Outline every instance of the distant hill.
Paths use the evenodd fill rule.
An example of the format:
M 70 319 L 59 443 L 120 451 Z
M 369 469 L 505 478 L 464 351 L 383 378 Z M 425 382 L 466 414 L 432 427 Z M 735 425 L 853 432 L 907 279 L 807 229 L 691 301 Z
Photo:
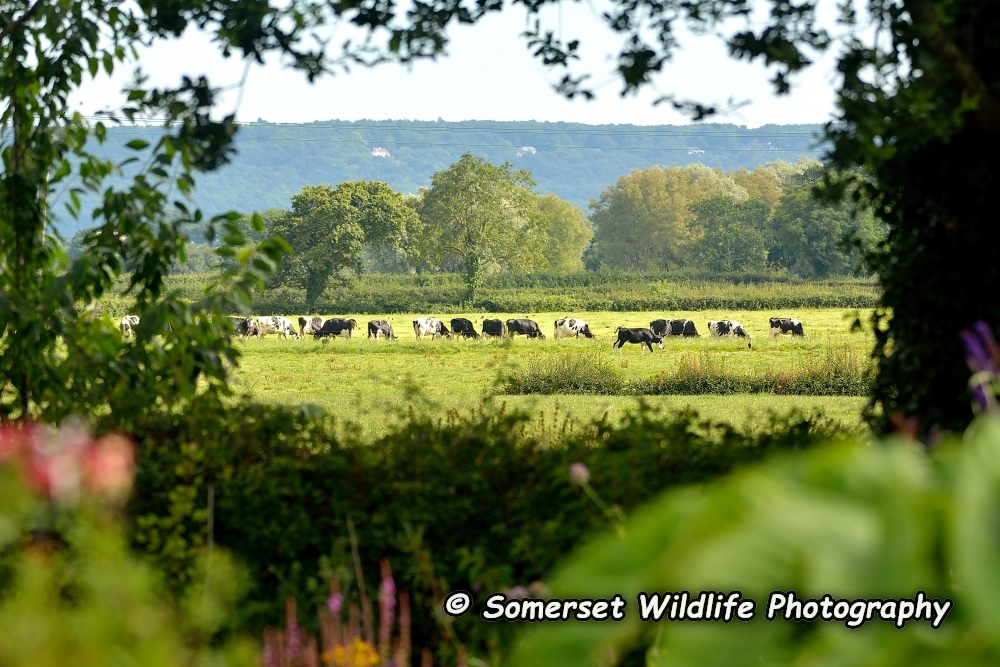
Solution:
M 242 125 L 237 137 L 238 154 L 232 163 L 217 173 L 199 176 L 195 199 L 207 214 L 233 209 L 243 212 L 289 206 L 289 197 L 306 185 L 361 179 L 384 181 L 403 193 L 414 193 L 429 184 L 431 174 L 454 163 L 466 151 L 498 163 L 510 162 L 533 173 L 540 192 L 552 192 L 583 207 L 620 176 L 652 165 L 682 165 L 697 162 L 727 170 L 753 167 L 776 160 L 796 161 L 800 156 L 821 157 L 823 149 L 818 144 L 820 125 L 769 125 L 754 129 L 728 124 L 709 124 L 682 126 L 590 125 L 571 123 L 474 121 L 453 122 L 400 121 L 328 121 L 300 124 L 274 124 L 261 121 Z M 155 137 L 159 130 L 154 127 L 110 128 L 107 146 L 109 156 L 120 159 L 127 154 L 122 145 L 135 136 Z M 71 231 L 82 223 L 62 223 L 63 231 Z

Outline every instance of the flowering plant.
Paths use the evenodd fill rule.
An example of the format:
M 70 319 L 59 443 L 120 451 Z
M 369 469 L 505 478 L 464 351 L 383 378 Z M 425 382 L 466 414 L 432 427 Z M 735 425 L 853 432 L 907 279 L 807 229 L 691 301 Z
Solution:
M 36 667 L 43 664 L 103 667 L 112 664 L 139 664 L 149 667 L 169 667 L 195 664 L 254 665 L 253 647 L 244 642 L 227 642 L 212 647 L 212 638 L 226 612 L 226 597 L 231 598 L 232 567 L 218 552 L 212 562 L 213 576 L 199 583 L 198 592 L 178 608 L 162 599 L 162 582 L 148 566 L 131 555 L 121 524 L 119 511 L 133 484 L 133 444 L 120 434 L 93 439 L 79 423 L 69 422 L 59 429 L 27 422 L 0 424 L 0 629 L 0 665 L 7 667 Z
M 983 321 L 977 321 L 971 330 L 964 329 L 960 332 L 966 351 L 966 359 L 972 374 L 969 381 L 969 387 L 973 397 L 973 409 L 977 414 L 982 413 L 1000 414 L 995 396 L 1000 388 L 1000 348 L 989 325 Z

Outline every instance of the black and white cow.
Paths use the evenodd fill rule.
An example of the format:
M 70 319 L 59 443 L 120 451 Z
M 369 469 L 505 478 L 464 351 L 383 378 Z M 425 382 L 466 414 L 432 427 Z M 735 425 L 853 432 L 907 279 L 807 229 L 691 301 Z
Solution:
M 686 319 L 674 319 L 672 320 L 661 319 L 650 322 L 650 330 L 656 334 L 665 337 L 677 336 L 692 337 L 699 337 L 695 324 L 692 320 Z
M 373 320 L 368 322 L 368 339 L 374 338 L 377 340 L 380 338 L 385 338 L 389 340 L 395 340 L 396 338 L 390 322 L 383 320 Z
M 796 336 L 805 337 L 803 327 L 800 320 L 792 318 L 770 318 L 770 338 L 774 338 L 782 334 L 790 334 L 794 337 Z
M 572 336 L 578 338 L 582 335 L 589 339 L 594 337 L 588 325 L 584 320 L 572 318 L 563 318 L 554 321 L 554 338 L 558 339 Z
M 300 316 L 298 319 L 299 329 L 299 333 L 303 337 L 307 335 L 314 334 L 322 329 L 325 319 L 317 316 L 309 317 Z
M 543 339 L 545 338 L 535 321 L 528 319 L 507 319 L 506 324 L 507 334 L 512 337 L 518 334 L 523 334 L 530 338 L 538 338 Z
M 752 349 L 752 338 L 738 321 L 730 320 L 721 320 L 719 321 L 709 321 L 708 325 L 710 337 L 719 337 L 726 336 L 744 338 L 748 339 L 748 349 Z
M 246 330 L 248 335 L 255 335 L 259 339 L 270 333 L 277 333 L 281 338 L 286 340 L 290 336 L 296 339 L 300 337 L 289 318 L 277 316 L 264 316 L 251 319 Z
M 451 339 L 452 334 L 440 319 L 427 317 L 429 318 L 418 318 L 413 320 L 413 325 L 415 337 L 419 340 L 423 340 L 425 335 L 430 334 L 433 339 L 444 337 Z
M 718 321 L 708 321 L 709 337 L 715 337 L 730 336 L 744 338 L 752 338 L 738 321 L 730 320 L 720 320 Z
M 496 319 L 485 319 L 482 324 L 482 335 L 485 337 L 492 337 L 503 338 L 506 334 L 506 329 L 502 320 Z
M 352 332 L 357 327 L 357 323 L 355 319 L 332 318 L 324 321 L 322 327 L 314 333 L 314 340 L 328 337 L 342 335 L 349 340 L 352 338 Z
M 249 333 L 251 318 L 237 317 L 233 319 L 233 325 L 235 334 L 241 338 L 245 338 Z
M 612 350 L 617 348 L 621 356 L 622 352 L 621 349 L 625 343 L 639 344 L 641 353 L 644 353 L 647 346 L 652 353 L 652 345 L 655 344 L 663 351 L 663 345 L 662 343 L 663 337 L 654 333 L 650 329 L 640 328 L 635 328 L 617 327 L 615 330 L 618 336 L 616 341 L 612 343 Z
M 455 335 L 460 335 L 465 339 L 472 338 L 477 339 L 480 337 L 474 327 L 473 322 L 465 318 L 453 318 L 451 321 L 452 333 Z
M 135 333 L 134 329 L 138 326 L 140 319 L 138 316 L 132 315 L 125 315 L 120 321 L 120 331 L 123 338 L 127 338 L 134 337 Z

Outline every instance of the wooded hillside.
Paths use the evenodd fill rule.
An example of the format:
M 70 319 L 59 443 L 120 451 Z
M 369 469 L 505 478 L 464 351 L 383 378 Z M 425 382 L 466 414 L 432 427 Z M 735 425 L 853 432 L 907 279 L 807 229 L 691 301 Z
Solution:
M 499 165 L 507 161 L 532 172 L 540 192 L 551 192 L 585 209 L 589 201 L 620 176 L 655 165 L 685 165 L 696 162 L 728 171 L 780 160 L 794 162 L 803 155 L 819 158 L 822 151 L 817 148 L 820 125 L 771 125 L 753 129 L 726 123 L 682 126 L 589 125 L 565 123 L 473 121 L 454 122 L 394 121 L 330 121 L 303 124 L 276 124 L 258 122 L 242 125 L 236 137 L 237 153 L 231 164 L 216 172 L 198 177 L 194 198 L 208 214 L 229 210 L 250 211 L 287 206 L 291 196 L 307 185 L 358 180 L 382 180 L 401 193 L 414 193 L 430 184 L 430 175 L 456 162 L 467 151 Z M 150 137 L 162 130 L 151 128 L 109 128 L 109 140 L 101 150 L 117 161 L 132 155 L 121 146 L 132 137 Z M 89 220 L 63 221 L 63 232 L 90 225 Z M 388 158 L 372 155 L 375 148 L 385 148 Z

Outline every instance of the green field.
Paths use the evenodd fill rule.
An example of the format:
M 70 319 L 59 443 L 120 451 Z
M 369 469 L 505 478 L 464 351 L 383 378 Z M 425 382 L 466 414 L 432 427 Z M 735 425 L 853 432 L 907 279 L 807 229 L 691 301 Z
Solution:
M 808 338 L 768 340 L 768 313 L 759 311 L 633 312 L 466 314 L 479 328 L 483 317 L 530 317 L 541 324 L 546 340 L 530 340 L 520 336 L 513 340 L 414 340 L 411 316 L 384 316 L 393 324 L 398 341 L 367 341 L 364 332 L 349 341 L 338 337 L 321 343 L 312 339 L 281 341 L 274 336 L 242 342 L 243 357 L 236 386 L 257 399 L 291 405 L 310 404 L 320 405 L 342 420 L 356 424 L 366 436 L 376 436 L 404 418 L 409 409 L 446 415 L 449 410 L 469 411 L 485 404 L 530 410 L 538 428 L 572 427 L 605 415 L 615 420 L 637 406 L 639 398 L 614 396 L 490 396 L 501 373 L 523 363 L 562 355 L 589 354 L 608 359 L 627 377 L 639 379 L 661 372 L 672 372 L 687 357 L 706 355 L 736 372 L 794 368 L 836 350 L 863 357 L 871 347 L 871 333 L 849 331 L 857 312 L 839 309 L 803 309 L 772 314 L 802 319 Z M 735 423 L 759 422 L 769 409 L 783 411 L 793 408 L 819 410 L 847 425 L 857 425 L 864 398 L 840 397 L 750 395 L 727 396 L 649 396 L 649 404 L 666 409 L 694 407 L 705 416 Z M 696 339 L 666 339 L 664 352 L 641 354 L 636 346 L 626 346 L 621 356 L 611 353 L 614 326 L 647 326 L 652 319 L 668 316 L 693 319 L 704 337 Z M 597 338 L 552 340 L 553 320 L 570 314 L 587 319 Z M 742 339 L 708 339 L 706 321 L 723 318 L 740 320 L 754 337 L 752 350 Z M 362 332 L 371 316 L 354 315 Z M 422 313 L 448 322 L 453 315 Z

